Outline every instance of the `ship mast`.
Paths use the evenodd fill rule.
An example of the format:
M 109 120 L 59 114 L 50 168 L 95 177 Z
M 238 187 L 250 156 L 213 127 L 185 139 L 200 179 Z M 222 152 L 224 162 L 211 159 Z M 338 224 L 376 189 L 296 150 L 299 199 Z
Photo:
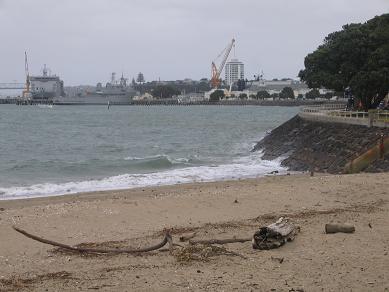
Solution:
M 29 70 L 28 63 L 27 52 L 25 52 L 25 73 L 26 77 L 25 90 L 23 90 L 23 97 L 28 97 L 28 96 L 30 92 L 30 81 Z

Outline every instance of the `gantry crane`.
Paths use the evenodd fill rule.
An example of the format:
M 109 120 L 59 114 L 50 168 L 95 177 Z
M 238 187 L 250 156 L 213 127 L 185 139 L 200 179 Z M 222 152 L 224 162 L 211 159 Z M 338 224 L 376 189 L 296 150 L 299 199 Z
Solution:
M 235 43 L 235 39 L 232 39 L 232 40 L 227 46 L 219 55 L 216 59 L 218 59 L 224 53 L 223 59 L 222 60 L 219 66 L 219 68 L 217 68 L 216 63 L 215 65 L 216 60 L 212 62 L 212 66 L 211 64 L 212 70 L 211 85 L 214 89 L 219 87 L 221 82 L 220 77 L 221 74 L 227 60 L 232 48 L 234 47 Z
M 28 98 L 30 93 L 30 78 L 29 74 L 28 61 L 27 54 L 25 51 L 25 72 L 26 78 L 25 89 L 23 91 L 23 96 L 24 98 Z

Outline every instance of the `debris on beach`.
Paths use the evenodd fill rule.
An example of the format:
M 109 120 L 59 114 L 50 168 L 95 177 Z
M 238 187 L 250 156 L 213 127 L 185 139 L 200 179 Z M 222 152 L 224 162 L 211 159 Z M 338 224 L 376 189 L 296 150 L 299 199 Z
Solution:
M 167 229 L 161 242 L 154 245 L 145 247 L 137 248 L 125 248 L 121 249 L 117 248 L 106 248 L 86 247 L 81 245 L 77 246 L 71 246 L 63 243 L 50 240 L 44 238 L 30 233 L 18 227 L 14 226 L 12 228 L 19 233 L 29 238 L 39 242 L 61 248 L 66 250 L 75 252 L 79 253 L 102 254 L 136 254 L 148 252 L 153 251 L 160 249 L 166 245 L 168 245 L 171 252 L 173 250 L 173 246 L 172 237 Z M 92 245 L 90 243 L 88 246 Z
M 280 217 L 276 222 L 271 224 L 267 226 L 261 227 L 254 235 L 252 241 L 252 245 L 254 249 L 266 250 L 271 249 L 277 248 L 283 245 L 287 242 L 294 240 L 295 236 L 299 231 L 299 227 L 293 225 L 293 224 L 289 223 L 287 219 Z
M 179 241 L 182 242 L 188 241 L 196 236 L 196 232 L 191 232 L 193 233 L 184 234 L 179 237 Z
M 123 248 L 119 246 L 106 247 L 96 243 L 81 244 L 73 246 L 47 239 L 30 233 L 13 225 L 13 229 L 19 233 L 29 238 L 42 243 L 54 246 L 67 251 L 82 254 L 139 254 L 157 250 L 166 251 L 163 247 L 167 245 L 171 255 L 174 255 L 178 262 L 203 261 L 208 261 L 211 257 L 223 255 L 237 256 L 246 259 L 246 257 L 236 252 L 228 250 L 222 245 L 236 243 L 243 243 L 251 241 L 254 249 L 270 249 L 280 247 L 288 241 L 293 240 L 299 229 L 282 217 L 278 221 L 267 226 L 261 228 L 255 233 L 253 237 L 249 237 L 239 238 L 235 236 L 231 238 L 215 239 L 195 239 L 197 232 L 182 234 L 179 240 L 182 242 L 189 242 L 185 246 L 173 243 L 173 239 L 171 234 L 171 230 L 164 230 L 164 238 L 157 244 L 136 248 Z M 117 242 L 110 241 L 111 245 Z
M 353 225 L 340 223 L 330 223 L 325 225 L 325 230 L 326 234 L 339 233 L 353 233 L 355 232 L 355 228 Z
M 244 258 L 244 256 L 234 252 L 227 250 L 225 247 L 206 244 L 197 244 L 193 245 L 189 245 L 179 250 L 175 253 L 175 257 L 178 262 L 183 262 L 183 263 L 187 262 L 196 261 L 208 261 L 212 257 L 223 255 L 238 256 Z

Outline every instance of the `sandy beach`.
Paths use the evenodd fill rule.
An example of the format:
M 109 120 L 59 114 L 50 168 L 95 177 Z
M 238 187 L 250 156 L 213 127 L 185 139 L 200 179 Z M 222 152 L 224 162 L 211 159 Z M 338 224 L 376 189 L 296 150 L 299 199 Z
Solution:
M 262 178 L 208 183 L 198 183 L 118 191 L 100 192 L 54 197 L 23 200 L 0 201 L 0 291 L 196 291 L 200 290 L 213 291 L 389 291 L 389 285 L 389 196 L 389 173 L 376 174 L 336 175 L 303 174 L 286 176 L 270 176 Z M 229 253 L 217 254 L 203 260 L 179 261 L 175 255 L 163 250 L 140 255 L 83 255 L 61 251 L 51 246 L 36 242 L 17 233 L 11 227 L 15 225 L 40 236 L 72 245 L 87 243 L 94 246 L 109 247 L 139 247 L 152 244 L 162 240 L 164 228 L 172 229 L 173 241 L 178 243 L 181 235 L 196 232 L 196 239 L 250 237 L 259 227 L 275 221 L 281 216 L 285 216 L 302 229 L 295 240 L 277 249 L 265 251 L 254 250 L 249 242 L 228 244 L 222 247 L 243 256 Z M 330 222 L 345 222 L 355 225 L 356 231 L 352 234 L 324 234 L 324 225 Z

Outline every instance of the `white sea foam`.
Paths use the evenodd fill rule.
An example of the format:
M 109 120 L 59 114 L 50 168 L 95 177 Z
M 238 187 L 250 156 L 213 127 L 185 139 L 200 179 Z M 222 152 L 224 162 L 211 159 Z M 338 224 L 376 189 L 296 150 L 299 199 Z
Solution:
M 154 155 L 152 156 L 141 157 L 137 157 L 129 156 L 124 158 L 124 160 L 133 161 L 144 160 L 148 160 L 157 159 L 165 157 L 165 158 L 169 159 L 168 156 L 164 155 Z
M 124 189 L 140 187 L 166 185 L 171 185 L 184 183 L 197 182 L 215 181 L 263 176 L 277 169 L 281 174 L 287 170 L 280 165 L 281 159 L 270 161 L 262 160 L 259 153 L 254 153 L 250 156 L 237 159 L 229 164 L 206 166 L 189 167 L 145 174 L 126 174 L 109 177 L 99 180 L 92 180 L 57 184 L 49 183 L 38 184 L 26 187 L 20 187 L 0 188 L 0 199 L 16 199 L 36 197 L 42 197 L 96 191 L 119 189 Z

